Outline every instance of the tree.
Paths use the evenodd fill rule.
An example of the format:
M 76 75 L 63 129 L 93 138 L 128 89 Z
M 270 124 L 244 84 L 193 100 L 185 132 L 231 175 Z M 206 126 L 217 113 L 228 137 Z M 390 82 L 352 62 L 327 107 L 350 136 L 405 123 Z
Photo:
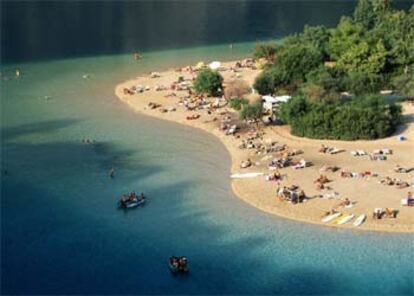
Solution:
M 346 51 L 339 59 L 337 63 L 337 67 L 349 73 L 358 72 L 368 74 L 375 74 L 380 73 L 383 69 L 385 65 L 387 53 L 384 46 L 379 39 L 375 47 L 370 47 L 367 42 L 363 41 L 358 44 L 353 46 Z
M 265 95 L 274 94 L 277 90 L 285 87 L 290 84 L 290 80 L 288 76 L 286 76 L 290 74 L 279 67 L 270 67 L 262 72 L 256 79 L 253 86 L 261 95 Z
M 396 77 L 392 80 L 392 84 L 393 86 L 399 94 L 405 96 L 414 97 L 414 64 L 412 68 L 412 69 L 407 71 L 407 72 L 400 75 Z
M 329 41 L 328 48 L 329 53 L 331 58 L 336 60 L 340 58 L 342 54 L 348 51 L 352 47 L 359 44 L 363 40 L 364 34 L 364 27 L 359 23 L 355 23 L 348 17 L 342 17 L 340 22 L 336 29 L 333 30 L 332 35 Z
M 370 29 L 374 26 L 375 20 L 375 14 L 372 2 L 372 0 L 359 0 L 356 7 L 354 11 L 353 17 L 354 21 L 358 23 L 363 25 L 365 28 Z
M 264 58 L 269 61 L 274 61 L 275 53 L 276 55 L 277 48 L 276 44 L 270 43 L 260 43 L 256 44 L 253 55 L 256 59 Z
M 210 96 L 217 96 L 221 94 L 222 88 L 223 78 L 219 73 L 218 71 L 215 71 L 207 68 L 200 71 L 195 79 L 193 87 L 197 93 L 205 93 Z
M 385 137 L 391 135 L 399 123 L 401 118 L 401 106 L 392 103 L 388 104 L 381 96 L 368 96 L 358 97 L 350 101 L 346 100 L 342 101 L 328 102 L 311 102 L 300 96 L 292 99 L 282 105 L 280 114 L 285 121 L 290 124 L 292 133 L 299 136 L 303 136 L 312 138 L 329 139 L 354 140 L 359 139 L 373 139 Z
M 311 45 L 301 44 L 295 44 L 288 46 L 284 46 L 279 52 L 275 65 L 281 69 L 285 74 L 284 76 L 288 79 L 290 83 L 296 80 L 304 80 L 307 73 L 312 70 L 320 66 L 323 61 L 322 55 L 315 47 Z
M 243 107 L 244 106 L 249 104 L 249 100 L 244 98 L 232 98 L 234 99 L 230 99 L 229 103 L 230 107 L 238 111 L 240 111 Z
M 377 74 L 371 74 L 373 73 L 368 74 L 360 72 L 355 72 L 349 74 L 344 80 L 344 85 L 345 89 L 353 94 L 357 95 L 377 93 L 381 90 L 384 80 L 382 76 Z
M 243 120 L 256 120 L 254 121 L 261 119 L 261 118 L 263 114 L 263 106 L 261 102 L 255 102 L 257 103 L 253 103 L 245 105 L 244 105 L 240 113 L 240 118 Z

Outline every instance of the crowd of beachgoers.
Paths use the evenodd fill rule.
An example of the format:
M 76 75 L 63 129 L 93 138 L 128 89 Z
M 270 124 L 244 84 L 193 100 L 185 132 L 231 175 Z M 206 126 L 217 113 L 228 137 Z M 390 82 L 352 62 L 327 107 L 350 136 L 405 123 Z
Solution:
M 313 223 L 372 230 L 414 232 L 414 200 L 411 189 L 414 185 L 414 162 L 412 157 L 414 132 L 412 121 L 414 114 L 413 104 L 404 103 L 404 115 L 407 120 L 398 135 L 384 139 L 372 141 L 355 141 L 351 142 L 314 140 L 300 138 L 290 135 L 288 126 L 267 125 L 262 122 L 248 122 L 240 120 L 237 112 L 228 105 L 228 96 L 210 97 L 195 93 L 192 86 L 199 70 L 209 66 L 201 62 L 194 66 L 188 66 L 161 72 L 153 72 L 118 85 L 116 89 L 117 96 L 138 112 L 203 129 L 215 135 L 224 143 L 232 158 L 232 185 L 236 194 L 245 201 L 265 211 L 285 217 Z M 245 59 L 240 61 L 223 63 L 216 62 L 211 64 L 224 78 L 224 89 L 230 81 L 241 80 L 251 85 L 260 71 L 254 59 Z M 252 93 L 244 95 L 250 100 L 261 100 L 252 88 Z

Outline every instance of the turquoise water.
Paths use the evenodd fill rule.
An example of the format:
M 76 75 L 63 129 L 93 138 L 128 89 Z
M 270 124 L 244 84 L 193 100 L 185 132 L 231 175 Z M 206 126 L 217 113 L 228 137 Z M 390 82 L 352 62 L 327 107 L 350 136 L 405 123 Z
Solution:
M 282 219 L 261 212 L 237 199 L 231 191 L 229 180 L 230 159 L 224 147 L 214 138 L 200 131 L 135 114 L 115 98 L 113 93 L 116 83 L 149 71 L 205 60 L 238 58 L 247 54 L 253 44 L 238 44 L 231 53 L 226 45 L 146 53 L 142 61 L 135 63 L 130 55 L 65 60 L 9 66 L 2 70 L 11 77 L 16 66 L 22 69 L 22 78 L 1 82 L 1 129 L 2 133 L 1 220 L 2 294 L 371 294 L 413 295 L 414 291 L 412 258 L 414 253 L 413 235 L 373 233 L 331 229 Z M 133 190 L 145 191 L 149 201 L 144 208 L 126 212 L 116 210 L 117 195 Z M 172 277 L 167 268 L 167 258 L 172 254 L 189 256 L 191 272 L 187 277 Z M 116 170 L 115 180 L 108 179 L 107 172 L 112 165 Z M 95 139 L 94 145 L 82 145 L 82 138 Z M 91 79 L 82 79 L 83 74 L 89 74 Z

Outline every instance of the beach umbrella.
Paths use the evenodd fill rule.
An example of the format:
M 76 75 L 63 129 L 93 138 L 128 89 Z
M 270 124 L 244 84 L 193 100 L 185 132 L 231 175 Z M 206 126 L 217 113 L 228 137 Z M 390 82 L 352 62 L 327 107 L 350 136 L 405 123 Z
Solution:
M 222 64 L 218 61 L 213 61 L 213 62 L 209 64 L 210 69 L 215 70 L 219 69 L 221 65 Z

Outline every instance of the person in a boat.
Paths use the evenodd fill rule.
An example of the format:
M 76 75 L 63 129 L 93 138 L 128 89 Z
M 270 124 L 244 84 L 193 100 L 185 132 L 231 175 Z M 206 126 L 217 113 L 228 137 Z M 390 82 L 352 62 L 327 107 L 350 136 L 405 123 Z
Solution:
M 145 196 L 143 192 L 141 192 L 140 198 L 141 200 L 145 200 Z
M 129 196 L 129 200 L 133 202 L 137 201 L 137 196 L 134 190 L 133 192 L 131 192 Z

